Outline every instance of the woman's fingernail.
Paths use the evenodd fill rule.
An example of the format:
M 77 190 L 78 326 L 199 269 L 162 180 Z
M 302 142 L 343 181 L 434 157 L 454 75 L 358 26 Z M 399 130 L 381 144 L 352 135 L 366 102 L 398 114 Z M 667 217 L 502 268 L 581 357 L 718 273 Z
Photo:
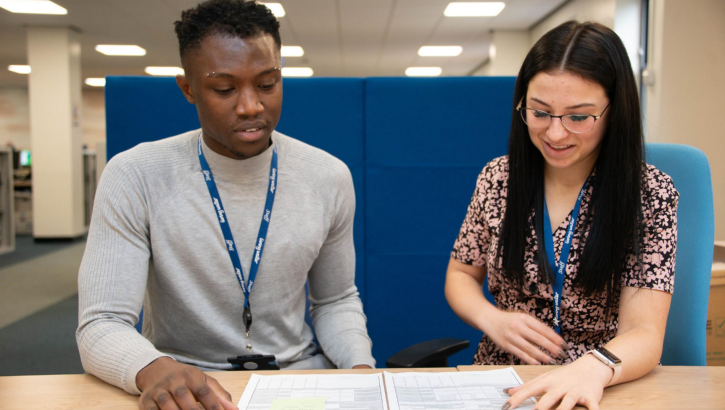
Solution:
M 503 391 L 504 394 L 510 394 L 508 393 L 511 388 L 504 388 Z
M 563 359 L 566 359 L 568 357 L 563 351 L 559 351 L 558 354 L 559 357 Z
M 570 347 L 567 343 L 563 342 L 561 344 L 562 349 L 565 350 L 569 350 L 570 348 Z
M 550 360 L 549 363 L 551 365 L 556 365 L 556 362 L 554 360 Z
M 508 402 L 504 404 L 501 409 L 504 410 L 509 410 L 511 406 Z

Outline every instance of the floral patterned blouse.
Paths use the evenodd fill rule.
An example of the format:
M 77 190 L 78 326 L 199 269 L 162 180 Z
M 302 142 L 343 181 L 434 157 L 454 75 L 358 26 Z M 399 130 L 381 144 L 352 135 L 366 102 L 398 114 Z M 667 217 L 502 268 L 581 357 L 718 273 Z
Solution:
M 508 156 L 503 156 L 493 160 L 486 165 L 478 177 L 476 189 L 451 255 L 455 259 L 465 264 L 486 268 L 490 290 L 499 309 L 528 313 L 553 328 L 553 297 L 551 285 L 541 282 L 537 261 L 538 244 L 533 224 L 533 208 L 529 220 L 529 231 L 525 253 L 525 276 L 522 297 L 495 266 L 501 224 L 506 207 L 508 168 Z M 642 190 L 642 209 L 644 221 L 644 242 L 641 250 L 642 264 L 638 264 L 630 246 L 627 267 L 622 276 L 620 286 L 653 289 L 673 293 L 677 227 L 676 213 L 679 195 L 670 177 L 650 165 L 646 165 Z M 618 308 L 612 309 L 609 317 L 605 317 L 606 294 L 602 292 L 587 297 L 581 288 L 572 286 L 579 269 L 579 260 L 584 242 L 590 229 L 586 216 L 591 201 L 592 183 L 583 198 L 571 246 L 562 295 L 561 335 L 572 348 L 566 352 L 569 357 L 559 363 L 569 363 L 594 348 L 602 347 L 616 335 L 618 324 Z M 516 365 L 521 363 L 520 359 L 497 347 L 490 338 L 484 335 L 474 359 L 474 364 Z M 571 216 L 571 212 L 554 233 L 554 250 L 558 261 L 566 230 Z M 619 306 L 619 295 L 614 296 L 614 305 Z

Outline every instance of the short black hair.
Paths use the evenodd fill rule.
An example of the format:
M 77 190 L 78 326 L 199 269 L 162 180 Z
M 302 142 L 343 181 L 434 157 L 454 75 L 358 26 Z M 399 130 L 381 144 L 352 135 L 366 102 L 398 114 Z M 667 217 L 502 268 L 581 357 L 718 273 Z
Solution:
M 205 37 L 218 34 L 245 39 L 259 35 L 268 34 L 272 36 L 278 48 L 281 48 L 281 38 L 279 32 L 280 24 L 269 8 L 252 0 L 212 0 L 201 3 L 195 7 L 182 12 L 180 21 L 174 23 L 175 29 L 179 42 L 180 56 L 183 64 L 190 53 L 197 48 Z

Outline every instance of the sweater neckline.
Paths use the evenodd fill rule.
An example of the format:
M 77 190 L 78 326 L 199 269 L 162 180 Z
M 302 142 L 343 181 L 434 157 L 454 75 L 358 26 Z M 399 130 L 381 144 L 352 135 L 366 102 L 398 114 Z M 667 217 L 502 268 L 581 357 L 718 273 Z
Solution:
M 235 159 L 224 156 L 213 151 L 205 142 L 202 137 L 202 147 L 205 157 L 215 179 L 226 180 L 245 180 L 261 178 L 268 178 L 273 149 L 277 143 L 276 141 L 277 135 L 273 132 L 272 139 L 272 144 L 264 151 L 258 155 L 247 159 Z M 194 139 L 194 153 L 198 160 L 198 155 L 196 149 L 199 132 Z

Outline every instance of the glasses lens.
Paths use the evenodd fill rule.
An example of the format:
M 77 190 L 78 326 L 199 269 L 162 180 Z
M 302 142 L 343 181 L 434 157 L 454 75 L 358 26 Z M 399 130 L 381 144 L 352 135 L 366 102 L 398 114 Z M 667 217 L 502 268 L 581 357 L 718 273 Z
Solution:
M 594 117 L 590 115 L 582 115 L 572 114 L 563 116 L 562 119 L 566 128 L 575 133 L 584 133 L 589 131 L 593 129 L 595 121 Z
M 549 114 L 545 112 L 529 108 L 521 110 L 521 113 L 525 123 L 532 128 L 546 128 L 549 123 L 551 118 Z

